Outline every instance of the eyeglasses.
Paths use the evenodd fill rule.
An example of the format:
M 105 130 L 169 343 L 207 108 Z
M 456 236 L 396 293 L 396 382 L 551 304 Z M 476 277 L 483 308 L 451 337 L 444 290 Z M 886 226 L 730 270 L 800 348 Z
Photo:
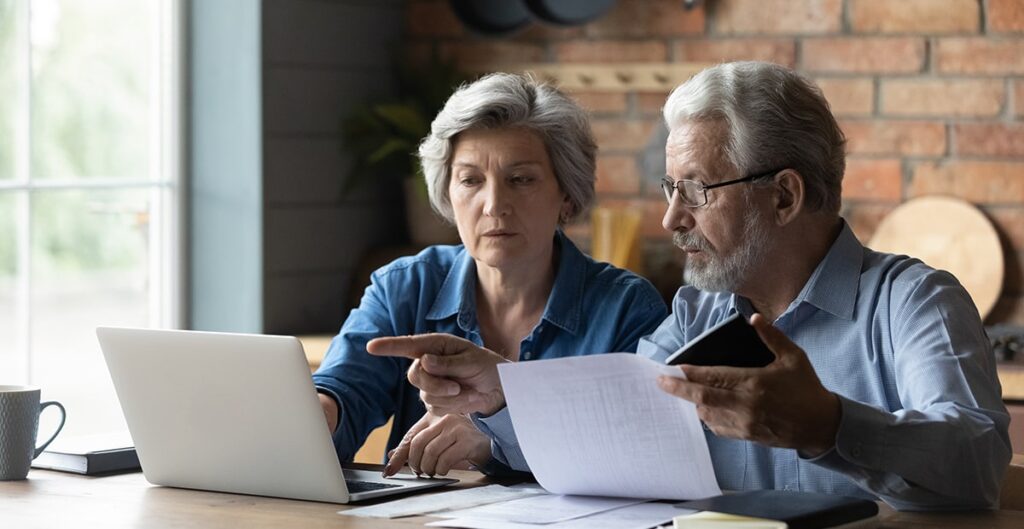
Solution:
M 698 181 L 685 179 L 677 181 L 673 181 L 667 178 L 661 178 L 661 185 L 667 201 L 671 204 L 674 193 L 676 190 L 684 206 L 694 208 L 703 206 L 708 203 L 707 191 L 712 189 L 774 176 L 785 169 L 781 168 L 762 173 L 751 175 L 741 178 L 713 184 L 705 184 Z

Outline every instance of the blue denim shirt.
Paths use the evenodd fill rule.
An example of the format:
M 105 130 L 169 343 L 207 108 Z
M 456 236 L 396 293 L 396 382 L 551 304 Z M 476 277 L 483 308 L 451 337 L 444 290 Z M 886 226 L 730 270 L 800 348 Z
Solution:
M 340 422 L 333 438 L 340 460 L 349 462 L 370 432 L 395 415 L 387 449 L 395 447 L 409 428 L 425 413 L 417 389 L 406 381 L 406 372 L 412 361 L 402 358 L 375 357 L 366 353 L 366 343 L 374 337 L 446 332 L 483 345 L 476 314 L 476 264 L 463 246 L 431 246 L 415 256 L 401 258 L 374 272 L 358 308 L 353 310 L 334 339 L 313 379 L 318 390 L 334 397 L 340 406 Z M 539 324 L 520 344 L 520 361 L 621 351 L 635 352 L 640 337 L 651 333 L 667 315 L 666 305 L 650 283 L 632 273 L 592 259 L 582 253 L 559 231 L 553 240 L 558 252 L 558 267 L 552 291 Z M 503 461 L 501 446 L 497 440 L 491 446 L 499 461 Z
M 881 499 L 900 510 L 998 507 L 999 486 L 1012 453 L 1007 432 L 1009 417 L 1003 404 L 992 351 L 972 299 L 951 274 L 933 269 L 912 258 L 874 252 L 860 244 L 846 225 L 803 289 L 774 325 L 805 351 L 823 385 L 841 398 L 842 417 L 833 450 L 813 459 L 801 458 L 797 451 L 715 436 L 709 429 L 706 435 L 720 487 L 733 490 L 778 489 L 813 491 Z M 748 300 L 729 293 L 708 293 L 684 286 L 674 298 L 672 315 L 649 337 L 642 340 L 637 353 L 661 361 L 684 344 L 737 310 L 749 318 L 754 311 Z

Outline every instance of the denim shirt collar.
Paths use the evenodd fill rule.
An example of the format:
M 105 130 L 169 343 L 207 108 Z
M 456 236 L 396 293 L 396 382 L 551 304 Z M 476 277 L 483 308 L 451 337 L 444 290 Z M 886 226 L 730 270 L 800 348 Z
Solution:
M 790 312 L 805 302 L 841 318 L 852 320 L 859 288 L 864 248 L 857 239 L 844 219 L 840 233 L 801 291 L 785 313 Z M 753 314 L 754 308 L 746 298 L 733 293 L 727 308 L 728 313 L 738 311 L 748 318 Z
M 586 273 L 586 258 L 561 230 L 557 230 L 553 241 L 558 247 L 558 266 L 551 294 L 541 318 L 572 334 L 576 334 L 579 329 L 582 310 L 584 285 Z M 464 246 L 458 254 L 441 287 L 426 317 L 429 320 L 442 320 L 457 314 L 459 327 L 465 331 L 476 330 L 476 264 Z

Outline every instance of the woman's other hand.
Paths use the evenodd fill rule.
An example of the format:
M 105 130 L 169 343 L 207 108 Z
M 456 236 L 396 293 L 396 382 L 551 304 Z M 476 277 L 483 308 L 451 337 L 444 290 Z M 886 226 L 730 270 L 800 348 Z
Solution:
M 444 476 L 451 470 L 470 470 L 485 464 L 491 458 L 490 438 L 478 430 L 469 418 L 463 415 L 450 415 L 438 416 L 428 412 L 407 432 L 398 446 L 389 453 L 389 458 L 384 471 L 384 477 L 394 475 L 406 462 L 417 475 L 423 474 L 432 477 L 436 475 Z
M 317 395 L 320 404 L 324 412 L 326 421 L 330 432 L 333 435 L 336 430 L 338 425 L 339 409 L 338 404 L 329 396 L 319 392 Z

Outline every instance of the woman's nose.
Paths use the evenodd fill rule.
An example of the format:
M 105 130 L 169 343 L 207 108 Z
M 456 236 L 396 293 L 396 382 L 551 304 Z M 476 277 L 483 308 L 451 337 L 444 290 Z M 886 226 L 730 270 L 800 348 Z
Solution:
M 511 208 L 508 198 L 508 194 L 502 185 L 497 183 L 492 183 L 487 186 L 484 210 L 484 215 L 495 217 L 499 217 L 507 214 Z

